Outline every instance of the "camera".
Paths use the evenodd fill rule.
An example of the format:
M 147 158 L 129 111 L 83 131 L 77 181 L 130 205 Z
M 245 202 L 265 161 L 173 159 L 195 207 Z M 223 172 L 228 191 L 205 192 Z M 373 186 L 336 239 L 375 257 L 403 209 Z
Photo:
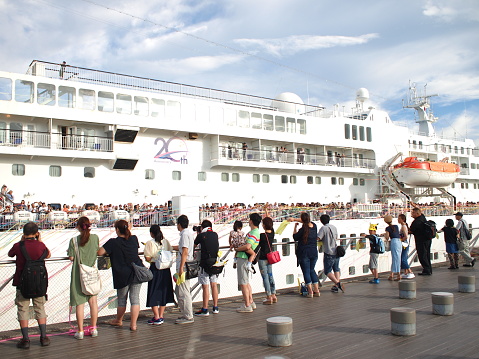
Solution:
M 194 232 L 199 233 L 197 234 L 201 233 L 202 229 L 201 226 L 193 226 L 193 228 L 192 228 Z

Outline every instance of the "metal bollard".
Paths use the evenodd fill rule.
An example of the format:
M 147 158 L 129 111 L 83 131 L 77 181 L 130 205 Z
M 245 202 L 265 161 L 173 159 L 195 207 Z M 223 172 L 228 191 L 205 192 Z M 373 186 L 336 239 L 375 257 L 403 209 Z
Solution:
M 292 345 L 292 337 L 293 325 L 292 318 L 288 317 L 271 317 L 266 320 L 267 324 L 268 344 L 275 347 L 283 347 Z
M 444 292 L 431 292 L 432 300 L 433 314 L 446 316 L 453 315 L 454 311 L 454 296 L 452 293 Z
M 416 313 L 415 309 L 411 308 L 402 307 L 390 308 L 391 330 L 391 334 L 399 336 L 411 336 L 416 335 Z
M 458 277 L 458 290 L 459 292 L 470 293 L 474 293 L 475 291 L 475 276 L 473 275 L 461 275 L 459 276 Z
M 415 299 L 416 297 L 416 282 L 414 281 L 399 281 L 399 298 L 404 299 Z

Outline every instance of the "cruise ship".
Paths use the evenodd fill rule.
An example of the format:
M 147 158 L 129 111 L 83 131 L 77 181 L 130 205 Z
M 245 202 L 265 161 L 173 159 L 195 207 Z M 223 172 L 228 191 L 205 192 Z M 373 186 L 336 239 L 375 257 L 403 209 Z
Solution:
M 200 220 L 199 208 L 206 203 L 240 203 L 246 206 L 256 203 L 343 203 L 361 214 L 353 218 L 332 216 L 341 236 L 341 243 L 348 249 L 341 263 L 343 278 L 368 274 L 368 244 L 359 235 L 366 232 L 370 223 L 380 223 L 379 233 L 383 233 L 385 225 L 380 218 L 385 205 L 436 202 L 453 209 L 459 202 L 479 202 L 479 154 L 472 139 L 448 139 L 435 134 L 433 123 L 437 120 L 430 108 L 430 96 L 411 84 L 403 107 L 414 109 L 419 131 L 414 131 L 392 120 L 386 112 L 370 104 L 368 90 L 363 87 L 351 95 L 357 105 L 348 111 L 339 104 L 330 109 L 317 105 L 306 104 L 294 93 L 280 93 L 274 99 L 77 67 L 67 64 L 33 61 L 25 74 L 0 71 L 0 166 L 3 184 L 13 191 L 14 201 L 2 197 L 3 206 L 44 201 L 53 209 L 47 216 L 37 216 L 25 210 L 0 214 L 0 261 L 3 279 L 0 283 L 0 303 L 7 303 L 0 310 L 4 331 L 15 327 L 14 288 L 8 285 L 14 268 L 7 255 L 8 250 L 21 236 L 21 224 L 32 219 L 42 221 L 42 235 L 56 260 L 49 264 L 50 281 L 49 322 L 68 322 L 68 294 L 70 263 L 64 260 L 68 242 L 77 232 L 65 223 L 78 217 L 81 213 L 69 214 L 59 210 L 62 204 L 83 206 L 88 216 L 98 224 L 94 231 L 103 243 L 114 234 L 110 222 L 101 222 L 100 214 L 85 205 L 139 203 L 168 204 L 170 215 L 187 214 L 193 224 Z M 274 269 L 277 289 L 295 286 L 300 275 L 291 241 L 292 225 L 275 238 L 284 258 Z M 99 297 L 100 315 L 113 314 L 115 296 L 109 271 L 103 271 L 104 289 Z M 229 264 L 221 280 L 221 297 L 239 295 L 234 271 Z M 133 231 L 143 243 L 150 239 L 147 224 L 155 222 L 159 217 L 149 217 L 149 221 L 137 221 Z M 222 245 L 226 245 L 233 217 L 223 223 L 214 222 Z M 444 261 L 444 240 L 440 238 L 432 241 L 433 263 Z M 171 221 L 164 228 L 165 237 L 176 243 L 179 233 Z M 380 272 L 389 271 L 390 254 L 380 255 Z M 450 209 L 433 218 L 440 225 L 453 213 Z M 130 214 L 124 211 L 108 213 L 108 219 L 128 218 Z M 253 291 L 262 292 L 262 283 L 259 274 L 253 280 Z M 479 219 L 476 214 L 466 217 L 470 224 Z M 410 261 L 418 264 L 412 249 Z M 137 220 L 142 214 L 133 214 L 133 221 Z M 318 270 L 323 267 L 319 258 Z

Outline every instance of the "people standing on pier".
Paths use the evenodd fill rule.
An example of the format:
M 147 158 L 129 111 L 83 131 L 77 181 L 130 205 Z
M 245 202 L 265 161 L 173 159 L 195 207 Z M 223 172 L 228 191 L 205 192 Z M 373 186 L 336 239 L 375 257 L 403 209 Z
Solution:
M 459 253 L 458 244 L 458 235 L 459 235 L 458 231 L 454 226 L 454 221 L 451 219 L 447 219 L 445 222 L 445 226 L 440 230 L 436 231 L 439 233 L 444 232 L 444 238 L 446 246 L 446 250 L 450 264 L 451 265 L 447 268 L 452 270 L 459 268 L 458 263 L 459 258 L 458 251 Z
M 238 284 L 240 287 L 242 292 L 244 303 L 235 311 L 242 313 L 252 312 L 256 309 L 256 305 L 253 300 L 252 293 L 252 289 L 250 283 L 250 277 L 249 279 L 250 272 L 248 268 L 248 256 L 245 251 L 250 249 L 254 251 L 258 245 L 260 236 L 258 228 L 262 220 L 261 216 L 256 212 L 249 215 L 249 222 L 250 230 L 246 236 L 246 243 L 239 247 L 235 248 L 237 259 L 237 272 Z
M 23 228 L 23 234 L 21 240 L 13 245 L 8 254 L 9 257 L 16 257 L 15 262 L 16 268 L 13 280 L 13 284 L 16 288 L 16 294 L 15 303 L 17 307 L 17 315 L 20 325 L 22 337 L 16 344 L 17 348 L 24 349 L 30 349 L 29 328 L 28 328 L 30 317 L 30 302 L 33 301 L 33 308 L 40 332 L 40 342 L 41 346 L 49 346 L 50 340 L 46 334 L 46 320 L 47 316 L 45 311 L 46 295 L 34 297 L 25 298 L 21 291 L 22 283 L 22 274 L 27 263 L 27 259 L 24 254 L 24 250 L 30 260 L 34 261 L 51 257 L 51 253 L 42 241 L 37 224 L 33 222 L 28 222 Z
M 409 227 L 406 221 L 406 216 L 403 214 L 398 214 L 398 222 L 400 226 L 400 236 L 402 248 L 401 257 L 401 268 L 404 272 L 401 276 L 402 279 L 411 279 L 416 278 L 410 267 L 408 262 L 409 246 Z
M 148 282 L 147 301 L 146 306 L 152 308 L 153 316 L 147 323 L 151 325 L 160 325 L 164 323 L 164 312 L 168 303 L 174 303 L 174 298 L 171 272 L 170 268 L 158 269 L 155 262 L 161 251 L 167 251 L 172 252 L 173 248 L 168 240 L 163 235 L 160 226 L 155 224 L 150 227 L 150 235 L 152 239 L 145 244 L 144 252 L 145 260 L 151 264 L 150 269 L 153 274 L 153 279 Z
M 262 221 L 262 225 L 265 232 L 260 234 L 259 247 L 260 245 L 258 264 L 262 278 L 266 294 L 266 299 L 262 301 L 264 305 L 270 305 L 277 302 L 275 283 L 272 270 L 272 264 L 269 263 L 267 259 L 267 253 L 270 253 L 272 250 L 272 240 L 274 239 L 274 235 L 273 220 L 269 216 L 265 216 Z
M 397 225 L 393 225 L 392 222 L 393 219 L 391 215 L 386 215 L 383 220 L 389 225 L 386 227 L 386 231 L 384 235 L 386 240 L 390 240 L 390 248 L 392 260 L 391 269 L 391 273 L 387 279 L 397 281 L 401 280 L 400 274 L 401 264 L 401 258 L 402 244 L 401 244 L 399 227 Z
M 185 215 L 180 215 L 177 219 L 177 228 L 180 233 L 180 237 L 178 245 L 173 247 L 173 249 L 178 251 L 178 254 L 176 262 L 176 271 L 180 278 L 186 270 L 185 262 L 194 260 L 194 244 L 193 231 L 188 227 L 189 223 L 189 218 Z M 192 298 L 190 290 L 190 280 L 188 279 L 178 285 L 176 283 L 175 292 L 179 308 L 182 314 L 175 322 L 177 324 L 185 324 L 194 323 L 193 309 L 192 304 Z
M 340 268 L 339 263 L 340 259 L 337 255 L 337 243 L 338 235 L 337 228 L 333 225 L 330 224 L 330 216 L 326 214 L 320 215 L 320 220 L 323 225 L 318 232 L 318 240 L 322 241 L 322 246 L 324 255 L 323 258 L 323 263 L 324 273 L 334 284 L 331 288 L 332 292 L 336 293 L 340 290 L 344 293 L 344 285 L 340 281 Z
M 303 274 L 305 284 L 308 291 L 307 297 L 311 298 L 320 296 L 318 276 L 316 272 L 315 267 L 318 257 L 318 251 L 317 247 L 318 235 L 317 227 L 315 223 L 311 222 L 309 214 L 303 211 L 299 219 L 295 218 L 288 218 L 290 222 L 296 222 L 293 232 L 293 237 L 294 241 L 298 242 L 296 253 L 298 265 L 300 266 Z M 302 227 L 298 230 L 299 223 L 302 223 Z
M 211 270 L 217 268 L 212 266 L 217 262 L 218 257 L 219 245 L 218 234 L 212 230 L 212 223 L 208 220 L 204 220 L 201 224 L 201 233 L 198 234 L 194 242 L 195 246 L 200 245 L 200 267 L 201 267 L 198 278 L 198 282 L 202 285 L 203 296 L 202 307 L 199 311 L 193 313 L 197 316 L 208 316 L 209 288 L 211 285 L 211 291 L 213 303 L 212 314 L 219 314 L 218 299 L 218 288 L 217 286 L 219 274 L 211 274 Z
M 373 278 L 368 282 L 375 285 L 380 283 L 379 277 L 378 266 L 378 260 L 379 254 L 383 253 L 381 247 L 381 239 L 376 235 L 377 229 L 377 224 L 370 224 L 369 229 L 369 235 L 365 237 L 368 238 L 370 243 L 370 253 L 369 268 L 373 275 Z
M 124 220 L 117 220 L 114 225 L 117 237 L 109 239 L 98 251 L 98 255 L 101 256 L 108 254 L 110 256 L 112 271 L 114 289 L 117 289 L 117 298 L 118 302 L 116 318 L 108 323 L 113 326 L 122 327 L 127 304 L 127 300 L 128 294 L 130 299 L 130 331 L 137 331 L 137 321 L 140 309 L 140 302 L 139 298 L 142 283 L 137 281 L 131 262 L 142 267 L 143 263 L 138 254 L 139 243 L 137 237 L 130 232 L 130 226 L 128 222 Z
M 427 231 L 426 224 L 427 221 L 426 218 L 418 207 L 414 207 L 411 211 L 411 215 L 414 219 L 410 227 L 409 232 L 413 234 L 415 238 L 416 249 L 418 256 L 420 262 L 423 269 L 419 275 L 432 275 L 432 268 L 430 256 L 430 251 L 432 240 L 430 236 Z
M 471 235 L 468 229 L 467 222 L 463 219 L 463 215 L 461 212 L 457 212 L 455 215 L 457 222 L 456 228 L 458 232 L 458 242 L 459 252 L 463 258 L 467 262 L 462 266 L 467 267 L 473 267 L 475 263 L 475 259 L 472 258 L 470 254 L 469 241 L 471 239 Z
M 91 224 L 88 217 L 83 216 L 78 219 L 76 228 L 81 234 L 70 239 L 67 254 L 69 258 L 73 262 L 71 274 L 70 295 L 70 306 L 75 306 L 75 311 L 77 322 L 77 331 L 74 335 L 75 339 L 84 339 L 84 311 L 85 303 L 88 302 L 90 309 L 90 320 L 91 328 L 90 333 L 92 337 L 98 336 L 97 324 L 98 314 L 98 310 L 97 295 L 85 295 L 82 291 L 79 263 L 92 267 L 96 264 L 97 258 L 97 253 L 99 249 L 99 237 L 95 234 L 90 233 Z M 75 246 L 74 240 L 77 242 Z

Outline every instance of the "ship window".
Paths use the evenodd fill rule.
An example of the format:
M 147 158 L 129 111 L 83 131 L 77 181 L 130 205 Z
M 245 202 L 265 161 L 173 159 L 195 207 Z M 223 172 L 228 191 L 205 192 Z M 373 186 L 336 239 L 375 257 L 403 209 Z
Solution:
M 117 94 L 116 97 L 116 112 L 122 114 L 131 114 L 132 110 L 131 95 L 121 94 Z
M 226 182 L 230 181 L 229 180 L 229 173 L 221 173 L 221 181 Z
M 206 172 L 198 172 L 198 181 L 206 181 L 207 175 L 206 177 Z
M 10 123 L 10 143 L 16 145 L 21 145 L 23 140 L 22 135 L 23 129 L 23 125 L 20 123 L 11 122 L 13 123 Z
M 79 89 L 78 98 L 78 107 L 82 109 L 90 110 L 94 110 L 95 108 L 95 92 L 94 90 L 86 89 Z
M 275 116 L 275 130 L 279 132 L 284 132 L 285 130 L 285 118 L 282 116 Z
M 236 111 L 232 109 L 225 109 L 224 112 L 224 120 L 226 125 L 229 126 L 235 127 L 236 125 Z
M 455 183 L 453 183 L 455 182 L 451 183 L 451 188 L 455 188 Z
M 84 177 L 87 178 L 94 178 L 95 176 L 95 168 L 91 167 L 85 167 L 84 170 Z
M 33 103 L 33 100 L 34 86 L 33 82 L 21 80 L 16 80 L 15 85 L 15 102 Z
M 461 189 L 464 189 L 465 185 L 464 183 L 461 183 Z
M 344 185 L 344 178 L 340 177 L 338 180 L 339 185 Z
M 248 128 L 250 127 L 250 114 L 249 112 L 240 110 L 239 112 L 238 110 L 238 125 L 239 127 Z
M 260 181 L 260 175 L 258 174 L 253 174 L 253 183 L 259 183 Z
M 55 95 L 55 86 L 51 84 L 42 83 L 38 83 L 37 88 L 37 103 L 41 105 L 53 106 L 55 103 L 56 98 Z
M 151 101 L 151 116 L 153 117 L 157 117 L 164 118 L 165 116 L 165 101 L 160 99 L 152 98 Z
M 172 179 L 176 181 L 182 180 L 181 179 L 181 171 L 172 171 Z
M 240 174 L 238 173 L 232 173 L 232 182 L 239 182 L 240 180 Z
M 345 139 L 350 139 L 351 135 L 351 133 L 350 124 L 345 124 L 344 127 L 345 135 Z
M 290 182 L 291 184 L 295 184 L 297 183 L 297 179 L 295 175 L 291 175 L 293 176 L 290 176 Z
M 458 154 L 458 147 L 456 146 L 454 146 L 454 153 L 457 154 Z
M 358 179 L 359 178 L 353 178 L 353 185 L 356 186 L 357 186 L 359 182 Z
M 461 147 L 461 154 L 464 154 L 464 147 Z
M 477 189 L 477 185 L 478 184 L 474 183 L 474 189 Z
M 302 119 L 298 119 L 297 121 L 298 127 L 298 133 L 303 135 L 306 134 L 306 120 Z
M 261 129 L 262 127 L 262 118 L 261 114 L 252 112 L 254 113 L 251 113 L 251 127 L 255 129 Z
M 269 174 L 263 174 L 262 177 L 262 182 L 264 183 L 268 183 L 270 182 L 270 178 Z
M 25 165 L 23 164 L 12 164 L 12 175 L 17 176 L 24 176 L 25 174 Z
M 313 184 L 313 176 L 307 176 L 307 184 Z
M 296 122 L 294 118 L 292 118 L 288 117 L 286 120 L 287 132 L 291 133 L 295 133 L 296 131 Z
M 153 180 L 155 177 L 155 171 L 152 169 L 146 169 L 145 172 L 145 179 L 149 180 Z
M 352 125 L 352 138 L 353 140 L 357 140 L 358 135 L 357 131 L 357 127 L 356 125 Z
M 316 184 L 320 185 L 321 183 L 321 177 L 317 176 L 315 178 L 315 184 Z
M 364 186 L 365 184 L 365 179 L 364 178 L 360 178 L 359 181 L 360 186 Z
M 273 131 L 274 129 L 273 120 L 273 116 L 271 115 L 266 114 L 264 115 L 263 116 L 263 125 L 264 130 Z
M 359 129 L 359 137 L 360 141 L 365 141 L 365 135 L 364 126 L 360 126 Z
M 110 92 L 99 91 L 98 94 L 98 111 L 105 112 L 113 112 L 114 110 L 114 94 Z
M 286 175 L 281 175 L 281 183 L 285 184 L 288 183 L 288 176 Z
M 0 78 L 0 100 L 9 101 L 12 99 L 12 80 L 8 78 Z
M 476 164 L 475 163 L 471 163 L 471 169 L 476 169 Z
M 76 89 L 72 87 L 63 86 L 59 86 L 58 97 L 58 104 L 60 107 L 73 108 L 75 107 L 76 97 Z
M 135 115 L 144 116 L 148 116 L 149 112 L 148 99 L 147 97 L 139 96 L 135 96 L 134 99 L 134 113 Z
M 331 183 L 332 185 L 336 185 L 337 183 L 337 178 L 335 177 L 331 177 Z
M 51 165 L 49 168 L 49 175 L 52 177 L 61 177 L 62 171 L 61 166 L 57 166 Z
M 422 141 L 419 141 L 418 144 L 418 148 L 421 149 L 423 148 L 423 144 Z
M 469 188 L 468 183 L 465 183 L 465 188 L 468 189 Z
M 368 142 L 372 142 L 372 131 L 371 127 L 367 127 L 366 130 L 366 137 Z
M 170 118 L 174 118 L 179 119 L 181 116 L 181 107 L 180 102 L 176 101 L 167 101 L 166 114 L 167 117 Z
M 6 141 L 6 122 L 0 122 L 0 144 L 4 144 Z

